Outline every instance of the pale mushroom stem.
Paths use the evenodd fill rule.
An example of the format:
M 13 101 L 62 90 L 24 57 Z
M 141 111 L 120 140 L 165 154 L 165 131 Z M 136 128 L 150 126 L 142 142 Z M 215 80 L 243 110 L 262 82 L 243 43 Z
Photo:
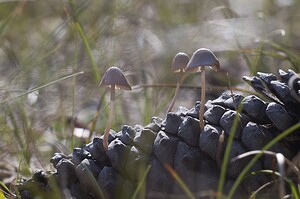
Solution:
M 108 140 L 109 134 L 112 124 L 112 118 L 114 111 L 115 94 L 115 85 L 112 85 L 111 88 L 111 92 L 110 105 L 110 109 L 108 118 L 106 126 L 104 133 L 103 142 L 103 146 L 106 151 L 108 150 Z
M 200 107 L 199 116 L 200 128 L 202 132 L 204 128 L 204 113 L 205 97 L 205 92 L 206 88 L 205 81 L 205 66 L 201 66 L 201 98 Z
M 171 112 L 174 105 L 178 94 L 180 89 L 181 84 L 184 78 L 184 74 L 181 74 L 178 79 L 176 86 L 176 88 L 175 93 L 171 102 L 167 110 L 167 114 L 168 112 L 169 114 L 170 110 Z

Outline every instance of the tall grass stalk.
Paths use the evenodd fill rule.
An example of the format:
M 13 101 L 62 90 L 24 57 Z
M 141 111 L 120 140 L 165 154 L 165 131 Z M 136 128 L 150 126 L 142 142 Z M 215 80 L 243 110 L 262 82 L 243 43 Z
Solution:
M 96 83 L 99 83 L 100 81 L 100 77 L 98 71 L 97 65 L 92 53 L 92 51 L 86 35 L 84 31 L 83 27 L 80 22 L 77 16 L 77 11 L 74 5 L 73 0 L 69 0 L 69 3 L 71 7 L 72 11 L 72 15 L 76 30 L 78 31 L 79 35 L 82 40 L 85 47 L 86 51 L 91 63 L 91 67 Z M 90 137 L 91 136 L 96 126 L 97 120 L 102 103 L 104 99 L 101 98 L 97 107 L 97 110 L 93 119 L 91 123 L 90 133 Z M 104 93 L 102 91 L 101 96 L 105 95 L 106 90 Z
M 89 58 L 90 60 L 93 74 L 96 81 L 97 82 L 101 81 L 100 80 L 100 77 L 98 73 L 97 65 L 93 56 L 92 53 L 88 40 L 81 24 L 77 17 L 77 14 L 76 9 L 72 0 L 69 0 L 70 6 L 71 4 L 72 14 L 73 20 L 75 24 L 75 26 L 82 40 Z
M 226 147 L 223 158 L 223 161 L 221 167 L 221 171 L 219 180 L 218 185 L 218 199 L 222 199 L 223 196 L 222 196 L 224 184 L 225 183 L 226 175 L 229 159 L 231 148 L 234 138 L 235 133 L 237 128 L 237 125 L 239 125 L 239 113 L 241 112 L 242 108 L 241 104 L 237 109 L 236 113 L 228 139 Z
M 233 92 L 231 88 L 231 83 L 229 74 L 227 73 L 226 77 L 227 77 L 229 89 L 231 93 L 233 100 L 234 106 L 235 104 L 236 113 L 232 126 L 227 143 L 226 149 L 225 150 L 221 167 L 221 171 L 219 180 L 218 185 L 218 199 L 221 199 L 223 194 L 223 189 L 226 177 L 226 175 L 229 159 L 231 147 L 234 139 L 234 136 L 236 132 L 237 126 L 239 122 L 239 114 L 242 110 L 242 106 L 241 104 L 237 107 L 236 107 L 234 98 L 233 97 Z
M 144 108 L 143 112 L 144 110 L 143 120 L 143 124 L 147 124 L 149 121 L 151 117 L 151 113 L 152 113 L 151 111 L 152 109 L 150 100 L 151 98 L 149 93 L 152 93 L 147 90 L 149 89 L 145 89 L 143 92 L 144 98 Z
M 79 57 L 79 47 L 78 36 L 75 32 L 75 30 L 73 31 L 71 31 L 74 43 L 74 63 L 72 67 L 72 70 L 75 71 L 77 70 L 77 64 L 79 60 L 78 55 Z M 73 79 L 72 88 L 72 118 L 76 119 L 75 118 L 75 106 L 76 100 L 75 102 L 76 90 L 76 75 Z M 71 133 L 69 142 L 70 142 L 69 146 L 70 150 L 72 150 L 74 146 L 74 133 Z M 71 132 L 73 132 L 75 127 L 74 125 L 75 124 L 71 125 Z M 74 27 L 73 29 L 75 29 Z
M 249 170 L 258 159 L 263 155 L 263 151 L 265 151 L 272 147 L 273 145 L 277 143 L 282 139 L 292 133 L 299 129 L 300 129 L 300 123 L 297 123 L 280 134 L 278 135 L 268 143 L 261 149 L 262 153 L 256 154 L 251 160 L 245 167 L 235 181 L 230 190 L 228 194 L 228 198 L 232 198 L 235 192 L 245 176 Z
M 72 118 L 75 118 L 75 106 L 76 100 L 75 102 L 76 88 L 76 77 L 73 78 L 72 89 Z M 75 53 L 74 60 L 75 58 L 74 63 L 75 63 L 73 67 L 73 71 L 76 71 L 77 65 L 77 61 L 78 51 L 76 39 L 75 40 Z M 73 149 L 74 145 L 74 133 L 71 133 L 70 138 L 70 149 Z M 73 132 L 75 127 L 74 124 L 71 127 L 71 132 Z
M 100 77 L 98 73 L 97 66 L 92 54 L 87 38 L 88 37 L 86 37 L 81 24 L 77 21 L 75 24 L 76 27 L 82 39 L 85 46 L 87 52 L 90 59 L 93 73 L 96 80 L 96 82 L 99 82 L 100 81 Z
M 99 99 L 97 106 L 96 112 L 95 112 L 93 117 L 91 121 L 88 123 L 92 125 L 91 126 L 89 130 L 90 130 L 90 134 L 88 140 L 86 141 L 89 141 L 90 140 L 92 136 L 94 131 L 95 131 L 96 127 L 97 120 L 100 114 L 102 106 L 102 104 L 104 100 L 105 95 L 108 89 L 109 88 L 106 88 L 101 98 L 100 96 Z
M 17 141 L 17 144 L 18 142 L 20 148 L 24 149 L 24 144 L 20 135 L 20 131 L 18 127 L 16 119 L 12 112 L 10 110 L 10 113 L 8 114 L 10 121 L 12 124 L 13 129 L 12 131 Z

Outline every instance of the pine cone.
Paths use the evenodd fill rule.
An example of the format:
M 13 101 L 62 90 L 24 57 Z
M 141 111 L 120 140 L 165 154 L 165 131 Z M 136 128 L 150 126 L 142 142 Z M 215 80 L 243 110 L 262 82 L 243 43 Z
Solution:
M 205 104 L 205 126 L 203 132 L 199 127 L 199 121 L 198 117 L 200 102 L 196 102 L 194 107 L 190 109 L 182 107 L 176 112 L 170 112 L 165 119 L 153 117 L 151 123 L 143 127 L 139 125 L 133 127 L 125 125 L 120 132 L 110 135 L 109 145 L 107 153 L 103 148 L 103 137 L 96 138 L 90 143 L 80 149 L 76 148 L 71 155 L 56 154 L 51 161 L 57 170 L 57 177 L 60 188 L 75 198 L 131 198 L 136 190 L 140 189 L 136 198 L 186 198 L 185 192 L 174 178 L 173 170 L 178 175 L 197 198 L 205 198 L 210 191 L 216 191 L 218 183 L 223 156 L 230 133 L 234 133 L 234 139 L 230 153 L 230 159 L 249 151 L 259 150 L 275 137 L 290 127 L 299 122 L 300 114 L 300 78 L 292 71 L 285 72 L 280 70 L 280 80 L 274 74 L 259 73 L 253 77 L 243 77 L 243 79 L 257 91 L 258 95 L 243 96 L 239 94 L 223 93 L 219 98 L 209 101 Z M 299 132 L 297 131 L 286 137 L 272 147 L 271 151 L 282 154 L 291 161 L 299 151 Z M 273 180 L 272 176 L 264 174 L 256 174 L 245 179 L 236 194 L 236 198 L 248 198 L 251 193 L 266 183 Z M 233 162 L 229 161 L 224 192 L 228 191 L 234 181 L 248 162 L 250 158 L 244 158 Z M 249 172 L 267 169 L 275 170 L 273 159 L 267 156 L 263 156 L 252 167 Z M 278 197 L 278 193 L 273 187 L 265 189 L 260 196 L 264 198 L 271 198 Z M 236 116 L 239 120 L 234 132 L 232 132 L 233 122 Z M 34 197 L 36 193 L 26 189 L 26 193 Z M 239 113 L 238 107 L 242 107 Z

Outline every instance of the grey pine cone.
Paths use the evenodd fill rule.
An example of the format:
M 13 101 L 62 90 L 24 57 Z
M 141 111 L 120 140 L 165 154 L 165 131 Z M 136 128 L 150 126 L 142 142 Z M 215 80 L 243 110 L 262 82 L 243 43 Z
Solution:
M 38 192 L 34 191 L 38 186 L 49 198 L 54 193 L 51 181 L 55 178 L 61 190 L 60 198 L 106 198 L 110 199 L 131 198 L 137 189 L 141 188 L 136 198 L 186 198 L 185 193 L 176 180 L 172 176 L 169 168 L 175 171 L 197 198 L 210 198 L 205 193 L 210 190 L 216 191 L 220 172 L 220 166 L 226 146 L 228 136 L 231 132 L 234 117 L 239 117 L 229 158 L 233 158 L 248 151 L 258 150 L 280 133 L 299 122 L 300 116 L 300 77 L 294 72 L 290 70 L 286 72 L 280 70 L 278 79 L 274 74 L 260 73 L 253 77 L 242 77 L 246 82 L 257 91 L 258 95 L 243 96 L 236 93 L 232 95 L 226 92 L 216 99 L 206 102 L 205 127 L 202 133 L 199 127 L 198 111 L 200 102 L 196 102 L 193 108 L 168 113 L 165 119 L 154 117 L 150 123 L 144 127 L 139 126 L 133 127 L 125 125 L 119 132 L 114 134 L 109 144 L 108 151 L 104 151 L 102 145 L 102 137 L 96 138 L 90 143 L 80 148 L 75 148 L 72 154 L 68 155 L 60 154 L 55 154 L 51 161 L 57 172 L 50 174 L 41 172 L 17 186 L 21 194 L 22 198 L 33 198 L 37 197 Z M 296 131 L 272 147 L 272 151 L 283 154 L 287 158 L 292 160 L 298 152 L 300 147 L 299 139 L 300 132 Z M 236 198 L 248 198 L 251 193 L 264 184 L 273 180 L 272 176 L 263 174 L 247 177 L 236 193 Z M 245 158 L 233 162 L 229 161 L 226 181 L 224 189 L 226 193 L 245 165 L 249 162 L 249 158 Z M 274 168 L 273 160 L 269 157 L 263 157 L 253 165 L 250 172 Z M 261 198 L 278 198 L 277 192 L 273 190 L 273 185 L 261 192 Z M 236 108 L 242 105 L 242 110 L 239 114 Z M 36 184 L 35 189 L 32 189 L 32 183 Z

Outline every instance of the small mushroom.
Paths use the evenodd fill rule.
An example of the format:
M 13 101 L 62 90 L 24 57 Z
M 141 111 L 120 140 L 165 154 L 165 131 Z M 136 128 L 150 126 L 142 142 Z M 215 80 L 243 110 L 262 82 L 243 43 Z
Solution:
M 175 93 L 170 105 L 169 106 L 167 110 L 167 113 L 171 111 L 175 103 L 176 98 L 178 94 L 181 84 L 184 78 L 184 74 L 186 66 L 189 61 L 189 56 L 186 54 L 182 52 L 180 52 L 175 55 L 175 56 L 172 63 L 172 72 L 174 73 L 178 73 L 179 75 L 176 87 Z
M 201 74 L 201 102 L 199 114 L 200 127 L 202 131 L 204 128 L 204 121 L 203 117 L 204 113 L 205 95 L 205 89 L 206 85 L 205 80 L 205 66 L 209 66 L 212 70 L 217 71 L 220 69 L 220 65 L 218 60 L 212 51 L 208 49 L 204 48 L 200 48 L 194 52 L 185 70 L 187 72 L 195 73 L 200 72 Z
M 123 72 L 117 67 L 114 66 L 107 69 L 102 78 L 100 84 L 100 86 L 109 86 L 107 87 L 111 88 L 110 107 L 109 115 L 104 133 L 103 142 L 103 146 L 106 151 L 108 148 L 108 138 L 110 130 L 112 123 L 112 117 L 114 110 L 115 93 L 115 89 L 130 90 L 131 90 L 131 87 Z

